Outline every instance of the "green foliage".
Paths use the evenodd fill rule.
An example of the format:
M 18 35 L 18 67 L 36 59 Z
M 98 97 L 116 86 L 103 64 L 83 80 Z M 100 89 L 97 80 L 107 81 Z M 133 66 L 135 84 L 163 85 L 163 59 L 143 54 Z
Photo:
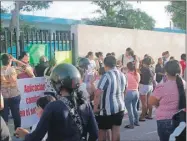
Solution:
M 167 12 L 171 15 L 172 19 L 173 22 L 175 26 L 185 30 L 186 28 L 186 1 L 171 1 L 165 8 Z
M 29 12 L 34 10 L 38 10 L 47 9 L 49 8 L 51 3 L 53 2 L 49 1 L 27 1 L 23 3 L 25 4 L 24 5 L 21 9 L 21 10 Z
M 101 14 L 99 18 L 88 19 L 84 21 L 88 24 L 103 26 L 117 27 L 124 28 L 128 28 L 145 29 L 149 30 L 153 29 L 155 24 L 155 20 L 144 12 L 143 12 L 138 9 L 133 9 L 132 5 L 129 4 L 124 1 L 114 1 L 110 0 L 106 1 L 93 1 L 93 4 L 95 4 L 99 6 L 99 9 L 94 12 Z

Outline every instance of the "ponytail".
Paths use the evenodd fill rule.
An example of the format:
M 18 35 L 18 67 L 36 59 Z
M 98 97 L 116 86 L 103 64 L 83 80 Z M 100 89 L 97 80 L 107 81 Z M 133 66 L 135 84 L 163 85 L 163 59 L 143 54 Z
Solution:
M 176 81 L 179 94 L 179 110 L 185 108 L 186 108 L 186 100 L 184 86 L 182 79 L 178 73 L 176 76 Z
M 84 96 L 82 91 L 79 91 L 78 89 L 76 90 L 75 90 L 71 92 L 70 93 L 71 100 L 74 106 L 77 107 L 85 103 L 86 99 Z

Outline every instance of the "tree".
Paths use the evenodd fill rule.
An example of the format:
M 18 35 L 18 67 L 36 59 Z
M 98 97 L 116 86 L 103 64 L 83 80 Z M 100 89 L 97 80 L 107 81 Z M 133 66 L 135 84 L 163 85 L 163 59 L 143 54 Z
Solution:
M 85 20 L 87 24 L 105 26 L 117 27 L 124 28 L 130 28 L 145 29 L 152 30 L 150 29 L 154 28 L 155 22 L 155 20 L 144 12 L 143 12 L 138 9 L 133 9 L 132 5 L 127 3 L 126 1 L 114 1 L 110 0 L 106 1 L 93 1 L 93 4 L 95 4 L 99 6 L 99 9 L 94 12 L 101 14 L 99 18 L 87 19 Z
M 167 12 L 171 15 L 172 18 L 171 18 L 175 26 L 185 30 L 186 28 L 186 1 L 171 1 L 165 8 Z

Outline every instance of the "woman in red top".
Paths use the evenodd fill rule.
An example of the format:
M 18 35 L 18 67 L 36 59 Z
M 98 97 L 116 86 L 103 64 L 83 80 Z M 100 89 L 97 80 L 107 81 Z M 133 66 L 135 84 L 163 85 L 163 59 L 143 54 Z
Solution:
M 181 59 L 180 64 L 182 68 L 182 75 L 184 79 L 184 75 L 186 67 L 186 54 L 182 54 L 181 57 Z

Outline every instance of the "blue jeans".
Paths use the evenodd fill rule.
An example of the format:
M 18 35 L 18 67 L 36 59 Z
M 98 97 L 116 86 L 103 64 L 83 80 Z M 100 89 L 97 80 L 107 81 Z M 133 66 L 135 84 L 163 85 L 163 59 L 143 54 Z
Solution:
M 138 90 L 128 90 L 126 95 L 125 96 L 125 105 L 128 112 L 129 119 L 130 123 L 130 125 L 138 124 L 139 122 L 139 118 L 137 109 L 137 105 L 139 98 L 139 94 Z
M 173 133 L 174 129 L 172 125 L 172 120 L 168 119 L 164 120 L 157 120 L 157 130 L 160 140 L 161 141 L 169 141 L 169 138 L 172 133 Z
M 20 110 L 20 106 L 19 108 L 20 104 L 21 97 L 20 95 L 15 97 L 9 98 L 4 98 L 4 109 L 2 111 L 2 116 L 6 123 L 7 122 L 8 123 L 9 108 L 10 108 L 14 122 L 15 131 L 18 127 L 21 127 L 21 123 Z

